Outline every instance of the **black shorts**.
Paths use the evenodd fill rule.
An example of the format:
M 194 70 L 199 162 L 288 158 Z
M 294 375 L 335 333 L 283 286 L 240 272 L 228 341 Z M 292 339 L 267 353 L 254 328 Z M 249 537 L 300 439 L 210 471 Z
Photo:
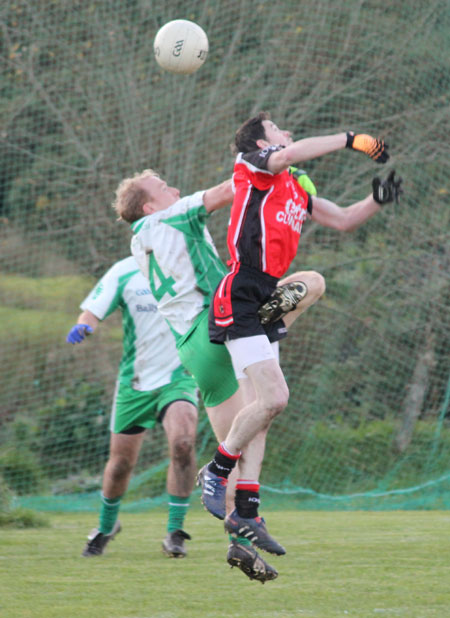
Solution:
M 265 325 L 261 324 L 258 315 L 258 311 L 261 305 L 267 302 L 276 287 L 278 279 L 260 271 L 238 264 L 230 273 L 224 277 L 215 292 L 209 311 L 209 333 L 210 341 L 214 343 L 224 343 L 226 339 L 235 339 L 258 335 L 267 335 L 270 342 L 279 341 L 287 335 L 287 329 L 282 319 Z

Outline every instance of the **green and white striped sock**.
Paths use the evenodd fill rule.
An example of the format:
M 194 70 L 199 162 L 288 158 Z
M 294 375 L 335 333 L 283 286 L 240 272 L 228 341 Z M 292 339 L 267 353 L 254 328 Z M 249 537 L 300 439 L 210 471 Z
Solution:
M 182 497 L 176 496 L 169 494 L 169 511 L 167 529 L 168 532 L 172 532 L 178 529 L 183 529 L 184 520 L 186 515 L 189 504 L 190 497 Z
M 122 495 L 114 498 L 106 498 L 101 492 L 101 507 L 99 521 L 99 531 L 104 534 L 109 534 L 113 529 L 115 523 L 117 519 L 121 501 Z

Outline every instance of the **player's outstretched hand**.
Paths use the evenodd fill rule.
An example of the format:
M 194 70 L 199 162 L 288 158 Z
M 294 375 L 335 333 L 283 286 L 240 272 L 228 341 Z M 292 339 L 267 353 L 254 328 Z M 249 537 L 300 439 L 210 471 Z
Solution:
M 376 202 L 381 205 L 394 201 L 398 204 L 398 198 L 403 191 L 401 187 L 402 179 L 401 177 L 395 178 L 395 170 L 392 170 L 389 174 L 386 180 L 382 180 L 378 177 L 375 177 L 372 182 L 373 192 L 373 197 Z
M 366 134 L 354 134 L 351 132 L 347 132 L 347 140 L 346 147 L 365 153 L 375 161 L 379 163 L 386 163 L 390 156 L 388 152 L 387 153 L 388 145 L 383 140 L 375 138 Z
M 93 332 L 93 328 L 86 324 L 75 324 L 71 329 L 68 334 L 66 338 L 66 342 L 73 344 L 82 342 L 85 338 L 85 337 Z

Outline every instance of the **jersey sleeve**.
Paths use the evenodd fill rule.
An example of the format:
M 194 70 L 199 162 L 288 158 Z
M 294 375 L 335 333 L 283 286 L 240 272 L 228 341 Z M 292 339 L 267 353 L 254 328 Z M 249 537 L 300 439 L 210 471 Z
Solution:
M 88 310 L 96 316 L 100 321 L 104 319 L 119 307 L 120 302 L 119 281 L 119 275 L 114 265 L 98 282 L 81 304 L 80 307 L 83 310 Z
M 211 214 L 206 209 L 203 202 L 205 191 L 199 191 L 191 195 L 183 198 L 165 210 L 160 213 L 160 220 L 170 222 L 173 227 L 182 226 L 186 232 L 186 225 L 190 227 L 195 232 L 204 227 Z
M 197 212 L 197 209 L 202 217 L 204 213 L 208 214 L 204 206 L 203 201 L 205 191 L 203 190 L 180 199 L 174 204 L 165 210 L 160 212 L 160 216 L 161 220 L 175 217 L 178 215 L 185 215 L 189 211 L 193 210 Z
M 234 182 L 239 181 L 243 174 L 257 189 L 266 190 L 273 184 L 274 174 L 268 170 L 268 161 L 272 155 L 282 149 L 282 146 L 269 146 L 263 149 L 247 153 L 239 153 L 235 166 L 235 175 Z

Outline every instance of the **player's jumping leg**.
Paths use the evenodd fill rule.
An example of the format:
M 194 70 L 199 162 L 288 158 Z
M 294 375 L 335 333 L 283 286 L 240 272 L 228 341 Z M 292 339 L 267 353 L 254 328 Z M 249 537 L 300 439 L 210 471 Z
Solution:
M 225 441 L 226 450 L 234 455 L 242 450 L 259 432 L 267 430 L 273 419 L 287 406 L 289 394 L 286 382 L 277 360 L 272 358 L 253 363 L 245 368 L 255 390 L 256 400 L 242 409 L 235 418 Z M 235 354 L 239 355 L 241 349 L 246 346 L 247 340 L 256 339 L 256 337 L 249 337 L 244 339 L 236 340 L 228 343 L 233 344 L 239 342 Z M 241 472 L 245 477 L 246 473 L 241 467 Z
M 245 536 L 240 535 L 239 532 L 233 531 L 229 536 L 230 543 L 227 555 L 227 562 L 232 566 L 236 566 L 251 579 L 256 579 L 263 582 L 273 579 L 277 576 L 276 570 L 262 559 L 252 546 L 251 541 Z M 247 403 L 252 401 L 255 397 L 253 388 L 249 379 L 245 377 L 239 377 L 239 391 L 223 403 L 213 407 L 207 407 L 207 411 L 211 425 L 219 443 L 223 441 L 227 435 L 237 411 Z M 239 464 L 230 472 L 226 482 L 226 505 L 221 506 L 221 514 L 224 518 L 226 512 L 228 516 L 240 505 L 246 506 L 253 499 L 249 493 L 236 488 L 236 484 L 240 476 Z M 265 432 L 256 437 L 254 441 L 243 451 L 242 456 L 244 460 L 248 457 L 254 463 L 254 477 L 258 479 L 265 448 Z M 206 508 L 211 506 L 208 495 L 203 494 L 202 500 Z M 206 465 L 202 472 L 208 470 Z
M 259 484 L 258 480 L 264 455 L 266 436 L 267 431 L 261 431 L 243 450 L 239 465 L 240 478 L 236 481 L 235 502 L 235 507 L 232 512 L 227 514 L 224 524 L 225 529 L 233 539 L 246 540 L 260 549 L 276 555 L 283 555 L 287 552 L 268 532 L 264 518 L 260 517 L 258 511 L 260 503 L 259 494 Z
M 258 480 L 264 455 L 266 436 L 267 430 L 263 430 L 244 448 L 239 459 L 237 466 L 229 472 L 221 469 L 221 475 L 228 473 L 227 478 L 217 475 L 222 482 L 219 486 L 226 487 L 227 508 L 225 509 L 223 490 L 219 493 L 216 488 L 213 495 L 212 490 L 203 484 L 203 491 L 202 500 L 206 508 L 217 517 L 220 511 L 221 519 L 227 513 L 225 521 L 225 529 L 230 535 L 230 541 L 237 542 L 248 547 L 253 543 L 258 547 L 274 554 L 281 555 L 285 553 L 284 548 L 271 537 L 266 528 L 264 519 L 260 518 L 258 513 L 259 499 L 259 484 Z M 227 401 L 215 408 L 208 408 L 209 418 L 220 444 L 227 435 L 235 416 L 238 402 L 229 400 L 232 405 L 228 411 Z M 243 395 L 241 404 L 250 402 L 256 397 L 251 382 L 248 378 L 239 379 L 240 387 L 239 391 Z M 200 477 L 214 477 L 210 467 L 220 465 L 217 453 L 214 460 L 200 471 Z M 248 476 L 243 477 L 240 470 L 243 465 Z
M 246 446 L 260 431 L 266 431 L 273 416 L 287 404 L 287 387 L 277 362 L 273 359 L 256 364 L 262 367 L 262 373 L 272 384 L 274 388 L 268 388 L 258 399 L 242 408 L 242 402 L 239 391 L 227 400 L 214 408 L 208 408 L 209 417 L 212 424 L 219 418 L 228 419 L 229 424 L 232 420 L 231 433 L 239 417 L 248 411 L 251 416 L 249 422 L 245 423 L 243 436 L 237 431 L 238 439 L 242 439 L 242 446 Z M 218 519 L 224 519 L 226 512 L 225 502 L 228 478 L 238 462 L 241 455 L 241 448 L 228 448 L 229 433 L 226 442 L 221 442 L 212 461 L 201 469 L 198 476 L 198 481 L 202 488 L 202 501 L 206 509 Z M 214 429 L 219 441 L 224 432 L 219 432 Z M 240 407 L 241 411 L 238 416 L 234 416 Z M 263 412 L 258 413 L 261 407 Z M 277 377 L 281 379 L 276 383 Z
M 233 505 L 234 493 L 227 492 L 228 483 L 228 479 L 240 456 L 234 458 L 224 466 L 218 460 L 213 470 L 210 464 L 205 465 L 198 473 L 197 482 L 202 487 L 202 495 L 201 499 L 204 506 L 212 515 L 219 519 L 224 520 L 226 513 L 226 506 L 227 494 L 232 497 L 228 499 L 230 505 Z M 244 393 L 241 383 L 238 391 L 221 403 L 215 406 L 207 406 L 206 409 L 211 424 L 219 444 L 223 441 L 227 434 L 237 412 L 245 403 Z

